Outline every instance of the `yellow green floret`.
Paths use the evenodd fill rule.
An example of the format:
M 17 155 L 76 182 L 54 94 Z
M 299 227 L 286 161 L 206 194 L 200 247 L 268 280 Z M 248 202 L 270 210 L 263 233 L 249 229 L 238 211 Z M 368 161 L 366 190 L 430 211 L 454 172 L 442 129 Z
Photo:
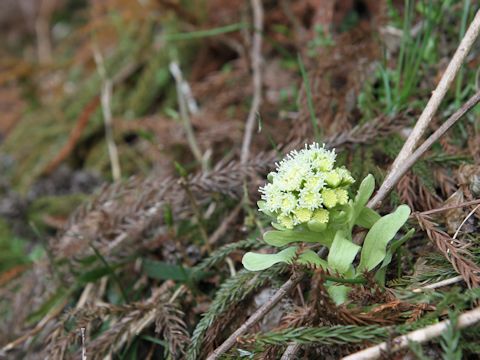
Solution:
M 297 208 L 293 213 L 295 217 L 295 222 L 298 224 L 308 222 L 311 218 L 313 213 L 310 209 L 304 208 Z
M 312 220 L 316 221 L 320 223 L 328 223 L 329 219 L 329 214 L 328 210 L 324 209 L 318 209 L 313 213 Z
M 321 195 L 322 193 L 323 203 L 326 208 L 332 208 L 336 206 L 338 202 L 336 192 L 334 189 L 323 189 Z
M 333 170 L 325 174 L 325 181 L 329 186 L 333 187 L 337 187 L 340 183 L 342 180 L 342 178 L 337 171 Z
M 335 189 L 336 198 L 339 205 L 344 205 L 348 203 L 348 194 L 347 190 L 340 188 Z
M 286 215 L 280 215 L 277 219 L 278 223 L 282 226 L 288 229 L 292 229 L 294 226 L 294 222 L 292 218 L 290 216 Z

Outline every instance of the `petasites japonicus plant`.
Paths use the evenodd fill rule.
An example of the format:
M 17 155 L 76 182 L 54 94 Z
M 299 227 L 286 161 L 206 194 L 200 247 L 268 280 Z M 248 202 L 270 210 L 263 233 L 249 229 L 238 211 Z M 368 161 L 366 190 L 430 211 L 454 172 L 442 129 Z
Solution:
M 264 270 L 279 262 L 321 267 L 330 273 L 338 276 L 338 280 L 348 282 L 362 277 L 364 272 L 377 269 L 376 277 L 380 283 L 384 281 L 385 268 L 390 262 L 394 251 L 413 234 L 411 230 L 402 239 L 395 235 L 405 223 L 410 215 L 410 208 L 406 205 L 401 205 L 392 213 L 382 217 L 375 211 L 365 206 L 374 191 L 375 184 L 373 176 L 369 174 L 361 183 L 355 196 L 351 198 L 351 188 L 355 181 L 350 172 L 344 167 L 335 166 L 336 154 L 334 150 L 327 150 L 324 145 L 314 143 L 299 151 L 294 150 L 278 163 L 275 171 L 268 174 L 268 183 L 260 188 L 262 200 L 258 202 L 259 210 L 272 218 L 272 225 L 276 230 L 266 232 L 263 237 L 266 243 L 283 249 L 274 254 L 246 253 L 242 261 L 246 270 L 257 271 Z M 361 247 L 353 242 L 352 232 L 354 225 L 369 230 Z M 329 252 L 326 260 L 320 258 L 311 246 L 319 243 L 328 248 Z M 340 303 L 346 292 L 343 286 L 338 288 L 330 288 L 333 296 Z M 360 253 L 359 261 L 355 260 Z

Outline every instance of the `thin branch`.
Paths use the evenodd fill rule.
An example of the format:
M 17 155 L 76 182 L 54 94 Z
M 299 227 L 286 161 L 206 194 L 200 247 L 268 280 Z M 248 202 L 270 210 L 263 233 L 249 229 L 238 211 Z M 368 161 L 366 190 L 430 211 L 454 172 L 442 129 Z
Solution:
M 225 342 L 221 345 L 211 354 L 207 358 L 207 360 L 213 360 L 217 359 L 234 345 L 239 337 L 243 335 L 259 320 L 266 314 L 287 294 L 301 281 L 304 275 L 302 274 L 295 274 L 286 282 L 282 286 L 271 298 L 251 315 L 247 321 L 232 334 L 229 337 Z
M 170 71 L 175 80 L 180 116 L 187 137 L 187 141 L 192 152 L 197 162 L 201 164 L 204 171 L 208 168 L 204 157 L 196 140 L 188 112 L 194 113 L 198 110 L 196 104 L 192 96 L 189 96 L 190 92 L 188 84 L 185 83 L 179 66 L 176 62 L 172 61 L 169 66 Z
M 247 119 L 241 152 L 241 162 L 242 164 L 246 163 L 249 157 L 250 147 L 255 124 L 255 120 L 262 101 L 262 75 L 261 70 L 262 60 L 261 49 L 262 45 L 263 17 L 264 13 L 262 4 L 262 0 L 251 0 L 251 4 L 253 11 L 254 28 L 253 41 L 251 53 L 251 58 L 253 74 L 253 99 Z
M 480 199 L 476 199 L 474 200 L 465 202 L 455 205 L 451 205 L 438 208 L 426 211 L 421 212 L 420 214 L 423 215 L 429 215 L 454 209 L 474 205 L 476 205 L 480 203 Z
M 381 357 L 384 352 L 392 353 L 408 347 L 409 342 L 414 342 L 423 343 L 441 335 L 446 330 L 450 324 L 450 320 L 445 320 L 443 321 L 409 333 L 405 335 L 397 337 L 389 342 L 385 342 L 350 355 L 343 358 L 343 360 L 366 360 L 377 359 Z M 466 312 L 459 316 L 456 327 L 459 330 L 474 325 L 480 321 L 480 307 Z
M 44 0 L 40 2 L 38 14 L 35 21 L 35 29 L 37 40 L 37 47 L 38 57 L 40 64 L 52 64 L 52 54 L 51 27 L 51 19 L 56 6 L 56 2 L 51 0 Z
M 397 174 L 404 167 L 404 163 L 409 159 L 415 148 L 439 107 L 465 58 L 469 52 L 480 31 L 480 9 L 476 14 L 443 75 L 437 87 L 433 92 L 431 97 L 410 135 L 401 150 L 394 162 L 390 171 L 376 195 L 370 203 L 377 204 L 386 197 L 386 196 L 396 184 L 399 178 Z
M 469 218 L 479 209 L 480 205 L 477 205 L 465 218 L 459 226 L 455 232 L 452 238 L 455 239 L 456 239 L 458 235 L 460 230 Z
M 115 182 L 121 179 L 121 171 L 118 152 L 114 139 L 113 130 L 113 124 L 111 108 L 112 87 L 112 81 L 107 76 L 105 67 L 103 57 L 97 46 L 93 45 L 93 53 L 97 68 L 97 70 L 103 83 L 101 93 L 101 101 L 103 117 L 104 118 L 105 134 L 109 155 L 111 166 L 112 176 Z
M 230 226 L 235 219 L 236 219 L 242 208 L 242 203 L 239 203 L 231 212 L 222 222 L 212 235 L 208 238 L 208 242 L 210 245 L 214 245 L 230 228 Z
M 45 167 L 41 174 L 47 175 L 50 174 L 57 169 L 64 160 L 71 154 L 74 149 L 93 114 L 97 108 L 99 104 L 99 97 L 95 95 L 91 101 L 87 104 L 79 115 L 74 127 L 70 133 L 67 141 L 60 151 L 56 155 Z
M 300 349 L 301 348 L 301 344 L 297 343 L 293 343 L 289 345 L 283 354 L 281 358 L 281 360 L 289 360 L 296 359 L 297 357 L 297 353 Z
M 452 278 L 447 279 L 434 283 L 423 286 L 419 288 L 414 289 L 412 292 L 417 293 L 419 293 L 426 290 L 434 289 L 454 284 L 463 280 L 463 276 L 459 275 Z
M 459 120 L 476 105 L 480 102 L 480 91 L 474 95 L 458 110 L 445 122 L 424 142 L 411 154 L 406 158 L 403 159 L 401 163 L 392 169 L 375 196 L 367 205 L 372 208 L 379 204 L 404 175 L 439 138 L 445 134 L 445 132 Z

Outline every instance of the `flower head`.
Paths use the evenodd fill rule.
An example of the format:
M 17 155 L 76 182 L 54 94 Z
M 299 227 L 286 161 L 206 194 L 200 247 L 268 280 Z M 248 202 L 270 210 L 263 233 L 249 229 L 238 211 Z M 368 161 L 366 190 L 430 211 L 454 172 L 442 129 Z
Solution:
M 260 210 L 274 215 L 278 224 L 288 229 L 300 224 L 306 223 L 313 219 L 322 222 L 328 222 L 329 216 L 328 210 L 348 203 L 348 188 L 354 181 L 349 171 L 343 167 L 335 167 L 336 154 L 334 150 L 327 150 L 324 145 L 313 143 L 298 151 L 294 150 L 278 163 L 275 172 L 271 172 L 268 176 L 269 183 L 260 188 L 263 202 Z

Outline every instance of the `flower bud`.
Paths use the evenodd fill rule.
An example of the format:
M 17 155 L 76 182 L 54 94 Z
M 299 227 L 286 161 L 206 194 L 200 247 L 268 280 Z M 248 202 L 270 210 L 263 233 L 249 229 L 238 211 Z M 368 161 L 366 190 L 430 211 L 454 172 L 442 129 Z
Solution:
M 334 189 L 323 189 L 322 192 L 323 203 L 325 206 L 325 207 L 329 209 L 335 207 L 337 204 L 337 198 L 336 193 Z

